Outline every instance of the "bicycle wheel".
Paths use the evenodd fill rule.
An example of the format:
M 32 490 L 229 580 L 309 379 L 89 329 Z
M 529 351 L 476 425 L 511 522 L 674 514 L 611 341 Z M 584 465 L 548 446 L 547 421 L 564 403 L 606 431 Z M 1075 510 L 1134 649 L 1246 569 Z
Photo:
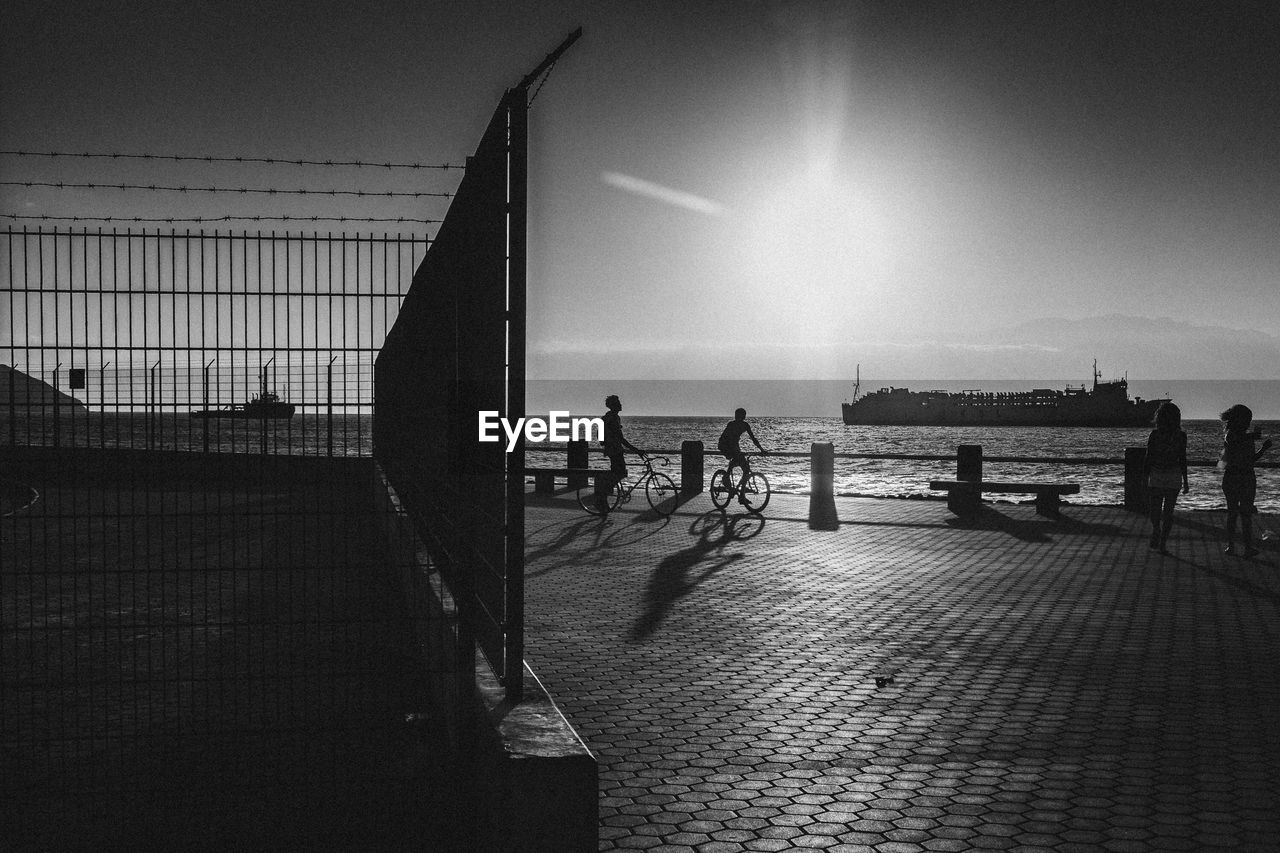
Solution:
M 655 472 L 649 476 L 645 486 L 645 493 L 651 507 L 660 514 L 666 516 L 671 514 L 675 508 L 677 490 L 673 480 L 666 474 Z
M 710 495 L 714 506 L 722 510 L 726 507 L 732 494 L 732 488 L 725 470 L 717 470 L 712 477 L 710 487 Z
M 620 486 L 616 481 L 609 485 L 607 492 L 598 496 L 593 482 L 577 490 L 577 499 L 582 509 L 592 515 L 606 515 L 617 507 L 620 501 Z
M 741 497 L 744 505 L 752 514 L 758 514 L 762 512 L 768 503 L 771 496 L 771 490 L 767 479 L 764 474 L 757 472 L 752 472 L 748 477 L 745 485 L 741 492 Z

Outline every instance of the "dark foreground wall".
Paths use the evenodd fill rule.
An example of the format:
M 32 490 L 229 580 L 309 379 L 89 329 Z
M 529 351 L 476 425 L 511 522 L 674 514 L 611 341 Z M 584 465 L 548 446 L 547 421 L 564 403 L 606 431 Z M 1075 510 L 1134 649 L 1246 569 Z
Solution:
M 505 707 L 488 678 L 476 678 L 460 648 L 450 595 L 420 553 L 370 459 L 0 447 L 0 587 L 0 764 L 1 836 L 16 849 L 320 849 L 596 849 L 596 764 L 543 692 L 514 707 Z
M 466 790 L 467 822 L 475 828 L 474 849 L 509 851 L 593 851 L 597 849 L 598 805 L 598 762 L 566 720 L 535 675 L 526 665 L 524 697 L 514 705 L 505 698 L 505 690 L 477 652 L 474 640 L 462 634 L 454 598 L 438 573 L 431 569 L 426 550 L 392 488 L 379 473 L 375 487 L 375 499 L 383 504 L 384 534 L 395 557 L 408 598 L 430 615 L 419 622 L 422 632 L 419 639 L 433 664 L 430 682 L 438 726 L 446 735 L 450 773 Z

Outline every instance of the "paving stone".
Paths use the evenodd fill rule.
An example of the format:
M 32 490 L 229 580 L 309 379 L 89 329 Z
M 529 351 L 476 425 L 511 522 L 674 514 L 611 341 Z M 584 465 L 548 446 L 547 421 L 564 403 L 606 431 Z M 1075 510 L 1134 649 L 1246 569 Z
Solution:
M 763 520 L 713 511 L 705 495 L 687 502 L 669 519 L 628 507 L 603 520 L 585 516 L 570 496 L 529 498 L 525 652 L 531 665 L 600 760 L 600 849 L 780 850 L 814 846 L 841 851 L 1004 849 L 1071 851 L 1269 850 L 1280 833 L 1280 740 L 1270 735 L 1280 721 L 1280 559 L 1271 545 L 1257 560 L 1232 559 L 1220 553 L 1221 514 L 1179 512 L 1170 556 L 1146 549 L 1147 521 L 1117 508 L 1067 506 L 1058 519 L 1037 516 L 1031 506 L 998 503 L 974 520 L 957 520 L 940 501 L 838 499 L 839 530 L 809 530 L 807 497 L 775 495 Z

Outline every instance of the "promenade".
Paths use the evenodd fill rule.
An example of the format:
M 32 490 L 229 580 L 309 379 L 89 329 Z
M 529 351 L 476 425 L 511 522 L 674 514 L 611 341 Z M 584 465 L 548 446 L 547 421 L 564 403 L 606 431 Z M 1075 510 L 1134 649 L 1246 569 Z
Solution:
M 762 520 L 737 512 L 719 513 L 702 494 L 664 520 L 634 501 L 605 520 L 586 516 L 569 495 L 531 495 L 527 518 L 527 660 L 600 761 L 600 849 L 716 852 L 806 849 L 887 853 L 981 849 L 1035 851 L 1280 850 L 1280 557 L 1273 542 L 1253 561 L 1222 555 L 1220 513 L 1181 513 L 1166 557 L 1147 549 L 1147 520 L 1118 508 L 1066 506 L 1058 519 L 1038 517 L 1031 506 L 996 504 L 971 523 L 959 520 L 939 501 L 837 499 L 838 529 L 810 529 L 807 497 L 775 495 Z

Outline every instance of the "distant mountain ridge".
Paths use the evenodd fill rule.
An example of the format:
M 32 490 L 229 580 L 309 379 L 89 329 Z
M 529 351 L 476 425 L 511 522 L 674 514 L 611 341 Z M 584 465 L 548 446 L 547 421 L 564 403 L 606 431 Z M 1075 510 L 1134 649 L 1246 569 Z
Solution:
M 0 364 L 0 410 L 8 409 L 11 405 L 16 411 L 25 411 L 31 409 L 53 408 L 55 404 L 68 409 L 75 408 L 81 411 L 88 411 L 81 401 L 56 389 L 51 385 L 14 368 L 8 365 Z
M 583 379 L 602 376 L 636 379 L 852 379 L 859 364 L 863 376 L 945 379 L 975 377 L 1012 380 L 1033 377 L 1072 377 L 1074 382 L 1090 382 L 1093 360 L 1105 378 L 1210 380 L 1215 379 L 1264 380 L 1280 378 L 1280 338 L 1257 330 L 1195 324 L 1184 320 L 1113 314 L 1076 319 L 1047 317 L 996 328 L 958 328 L 944 336 L 922 331 L 917 340 L 881 340 L 852 337 L 834 344 L 799 340 L 755 340 L 748 345 L 720 346 L 691 342 L 638 346 L 622 343 L 606 350 L 531 341 L 528 362 L 530 378 Z
M 1271 379 L 1277 377 L 1277 367 L 1280 363 L 1280 338 L 1258 330 L 1198 324 L 1166 317 L 1150 318 L 1112 314 L 1081 319 L 1043 318 L 988 332 L 984 339 L 996 344 L 1037 345 L 1059 353 L 1068 353 L 1077 358 L 1098 359 L 1100 367 L 1141 377 L 1173 377 L 1191 379 Z

